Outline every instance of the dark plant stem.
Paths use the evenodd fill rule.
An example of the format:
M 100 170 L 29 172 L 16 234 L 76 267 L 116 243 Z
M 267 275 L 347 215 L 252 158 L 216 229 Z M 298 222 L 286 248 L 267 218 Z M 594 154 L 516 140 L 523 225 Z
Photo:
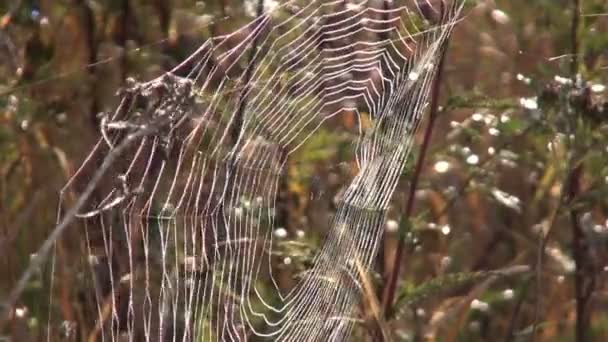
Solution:
M 525 280 L 521 288 L 521 292 L 518 298 L 514 309 L 511 316 L 505 336 L 505 342 L 510 342 L 514 340 L 515 336 L 515 330 L 517 322 L 518 317 L 520 317 L 524 302 L 528 294 L 529 287 L 532 281 L 532 278 L 527 278 L 529 279 Z M 536 326 L 534 324 L 534 329 Z
M 131 17 L 129 0 L 123 0 L 122 2 L 120 27 L 118 37 L 118 43 L 122 49 L 120 58 L 121 70 L 121 80 L 123 87 L 126 80 L 128 73 L 127 43 L 129 35 L 128 29 L 129 25 L 129 21 Z
M 538 298 L 535 306 L 532 338 L 533 342 L 536 337 L 537 324 L 539 319 L 540 305 L 540 294 L 542 290 L 541 274 L 544 252 L 559 210 L 564 204 L 570 207 L 569 216 L 572 227 L 572 247 L 575 264 L 575 275 L 574 280 L 576 307 L 576 341 L 587 341 L 587 333 L 590 327 L 589 301 L 595 286 L 595 277 L 588 263 L 589 252 L 584 233 L 580 223 L 579 211 L 574 202 L 581 190 L 581 179 L 584 172 L 584 165 L 578 161 L 578 148 L 575 140 L 569 163 L 568 174 L 562 186 L 559 206 L 554 210 L 550 221 L 549 229 L 540 242 L 537 263 L 537 294 Z M 576 81 L 579 70 L 580 52 L 579 31 L 581 15 L 581 0 L 573 0 L 570 37 L 571 49 L 571 61 L 570 70 L 572 79 Z M 576 117 L 571 126 L 575 128 L 578 124 Z M 590 273 L 589 282 L 587 283 L 586 271 Z M 580 108 L 574 108 L 574 114 L 580 111 Z M 576 128 L 569 133 L 575 134 Z
M 171 18 L 171 4 L 169 1 L 159 0 L 155 0 L 154 3 L 156 10 L 158 14 L 158 17 L 160 28 L 163 34 L 163 38 L 167 39 L 169 37 L 169 33 Z
M 572 242 L 573 256 L 575 263 L 575 273 L 574 280 L 576 307 L 576 341 L 580 342 L 587 341 L 589 337 L 591 313 L 590 306 L 590 299 L 593 293 L 595 285 L 595 278 L 593 266 L 590 261 L 590 253 L 583 229 L 580 222 L 580 213 L 575 202 L 581 191 L 581 182 L 584 171 L 584 166 L 582 162 L 578 162 L 571 171 L 567 180 L 567 201 L 570 207 L 569 215 L 572 227 Z M 571 47 L 572 51 L 571 70 L 572 78 L 576 79 L 579 71 L 580 49 L 579 33 L 581 16 L 582 0 L 573 0 L 573 8 L 571 30 Z M 578 147 L 576 143 L 573 152 L 576 159 Z M 574 109 L 580 113 L 580 109 Z M 577 124 L 575 121 L 575 128 Z
M 572 51 L 571 68 L 571 73 L 572 77 L 576 77 L 578 73 L 579 65 L 579 38 L 578 40 L 580 22 L 581 14 L 581 0 L 573 0 L 573 10 L 571 26 L 571 47 Z
M 587 279 L 587 272 L 590 271 L 588 264 L 588 247 L 585 238 L 584 232 L 581 226 L 579 218 L 579 210 L 575 207 L 570 209 L 570 219 L 572 227 L 573 243 L 572 241 L 573 255 L 575 263 L 575 274 L 574 278 L 576 306 L 576 341 L 581 342 L 588 341 L 588 334 L 590 327 L 589 299 L 593 289 L 593 280 Z M 567 193 L 568 203 L 572 205 L 576 197 L 580 193 L 581 187 L 581 179 L 583 171 L 583 167 L 579 163 L 571 172 L 568 178 Z M 594 276 L 589 274 L 590 279 Z
M 94 13 L 86 1 L 79 0 L 78 4 L 82 7 L 84 25 L 86 28 L 86 37 L 89 56 L 87 69 L 93 78 L 93 82 L 91 84 L 92 100 L 90 106 L 90 117 L 94 128 L 97 128 L 99 124 L 98 114 L 99 110 L 99 106 L 96 95 L 97 89 L 96 85 L 97 61 L 98 63 L 97 57 L 98 53 L 97 44 L 95 37 L 95 32 L 96 30 Z
M 231 132 L 233 144 L 237 144 L 241 129 L 242 129 L 244 112 L 247 105 L 247 98 L 249 90 L 249 85 L 251 77 L 255 68 L 255 58 L 259 47 L 258 47 L 260 40 L 261 32 L 256 32 L 255 37 L 252 43 L 251 49 L 244 76 L 244 85 L 239 100 L 239 105 L 238 110 L 235 116 Z M 261 15 L 263 14 L 264 4 L 264 0 L 258 0 L 256 11 L 256 20 L 260 20 Z M 256 31 L 263 29 L 264 25 L 262 25 L 258 28 L 256 24 Z
M 536 340 L 536 336 L 540 314 L 541 298 L 540 294 L 542 293 L 542 272 L 544 261 L 544 256 L 546 252 L 546 246 L 552 234 L 555 223 L 559 212 L 563 205 L 565 189 L 566 184 L 562 184 L 560 191 L 560 195 L 559 202 L 552 212 L 550 216 L 547 232 L 543 234 L 542 231 L 539 238 L 540 239 L 538 247 L 535 271 L 536 292 L 537 294 L 534 308 L 533 317 L 531 340 L 533 342 Z M 572 161 L 568 161 L 568 165 L 571 165 Z
M 385 280 L 387 276 L 386 272 L 385 257 L 385 240 L 382 240 L 379 247 L 377 258 L 377 271 L 381 278 Z M 382 17 L 383 21 L 389 23 L 389 12 L 391 8 L 391 3 L 388 1 L 383 1 L 383 9 L 385 12 Z M 379 34 L 378 39 L 383 42 L 388 41 L 389 37 L 388 32 L 382 30 Z M 381 298 L 382 294 L 384 290 L 384 283 L 380 283 L 377 287 L 376 294 L 377 298 Z
M 440 88 L 443 74 L 445 55 L 447 48 L 447 41 L 441 55 L 431 94 L 431 104 L 428 123 L 425 132 L 419 156 L 415 168 L 408 194 L 404 215 L 402 220 L 409 220 L 413 211 L 415 195 L 419 180 L 425 160 L 426 153 L 428 149 L 432 135 L 435 121 L 438 115 L 439 107 Z M 388 282 L 382 297 L 382 305 L 385 317 L 389 317 L 392 311 L 392 305 L 394 300 L 397 284 L 405 250 L 405 235 L 400 233 L 396 252 Z

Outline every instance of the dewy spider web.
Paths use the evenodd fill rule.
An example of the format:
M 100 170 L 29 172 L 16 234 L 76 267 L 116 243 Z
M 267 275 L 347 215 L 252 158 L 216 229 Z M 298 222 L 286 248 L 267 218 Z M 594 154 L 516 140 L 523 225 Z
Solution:
M 114 160 L 78 218 L 84 223 L 96 294 L 96 330 L 103 340 L 234 340 L 258 338 L 286 341 L 346 340 L 352 331 L 363 292 L 361 273 L 370 268 L 380 242 L 385 213 L 405 163 L 425 105 L 440 54 L 464 3 L 458 0 L 447 5 L 425 1 L 398 3 L 375 1 L 357 3 L 313 0 L 283 3 L 232 34 L 211 38 L 179 66 L 154 81 L 132 84 L 123 92 L 118 110 L 101 120 L 102 138 L 62 193 L 81 192 L 95 171 L 111 156 Z M 353 112 L 359 117 L 359 136 L 354 150 L 359 171 L 342 194 L 331 226 L 309 269 L 286 295 L 280 292 L 273 278 L 271 255 L 278 188 L 289 156 L 323 125 L 346 112 Z M 369 113 L 371 129 L 361 129 L 362 112 Z

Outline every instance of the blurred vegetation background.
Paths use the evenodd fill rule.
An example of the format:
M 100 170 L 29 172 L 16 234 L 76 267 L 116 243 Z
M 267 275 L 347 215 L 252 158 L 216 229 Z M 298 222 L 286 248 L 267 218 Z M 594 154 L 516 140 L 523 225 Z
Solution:
M 379 300 L 395 265 L 401 268 L 394 305 L 389 305 L 384 322 L 396 340 L 486 341 L 604 341 L 608 340 L 608 108 L 608 7 L 605 0 L 480 0 L 472 3 L 451 39 L 442 77 L 440 105 L 413 198 L 412 213 L 405 211 L 425 130 L 421 129 L 411 161 L 389 213 L 378 272 L 371 280 Z M 99 137 L 99 112 L 112 110 L 117 104 L 116 92 L 131 77 L 148 81 L 181 62 L 208 37 L 233 31 L 253 18 L 257 2 L 246 0 L 95 0 L 0 0 L 0 305 L 5 298 L 55 224 L 60 191 Z M 347 154 L 357 134 L 355 118 L 347 116 L 322 129 L 298 151 L 288 170 L 286 191 L 281 204 L 287 212 L 284 239 L 276 252 L 282 270 L 279 280 L 285 285 L 295 283 L 294 273 L 305 268 L 332 216 L 335 197 L 355 170 Z M 44 341 L 49 325 L 51 340 L 95 340 L 95 320 L 86 313 L 91 302 L 86 263 L 88 257 L 81 230 L 74 226 L 57 243 L 54 268 L 41 269 L 13 308 L 0 333 L 0 341 Z M 394 263 L 399 238 L 404 237 L 403 262 Z M 371 340 L 371 328 L 359 331 L 352 339 Z M 514 272 L 514 265 L 527 265 L 530 271 Z

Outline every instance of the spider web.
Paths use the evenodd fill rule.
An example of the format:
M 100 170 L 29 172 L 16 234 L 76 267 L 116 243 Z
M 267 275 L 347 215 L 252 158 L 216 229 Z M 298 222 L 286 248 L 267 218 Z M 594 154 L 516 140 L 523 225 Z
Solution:
M 362 275 L 370 269 L 381 240 L 385 215 L 418 128 L 444 44 L 464 3 L 392 2 L 295 1 L 279 5 L 233 33 L 209 39 L 178 67 L 151 82 L 131 82 L 122 93 L 119 108 L 101 119 L 102 138 L 61 193 L 82 193 L 97 171 L 101 178 L 77 219 L 83 223 L 95 289 L 95 327 L 102 340 L 231 340 L 264 339 L 288 341 L 346 340 L 352 332 L 363 293 Z M 289 157 L 323 126 L 346 113 L 356 113 L 360 132 L 352 148 L 358 171 L 338 199 L 338 206 L 323 243 L 311 264 L 289 291 L 281 291 L 273 277 L 273 230 L 277 224 L 277 199 Z M 364 114 L 372 124 L 365 128 L 362 124 Z

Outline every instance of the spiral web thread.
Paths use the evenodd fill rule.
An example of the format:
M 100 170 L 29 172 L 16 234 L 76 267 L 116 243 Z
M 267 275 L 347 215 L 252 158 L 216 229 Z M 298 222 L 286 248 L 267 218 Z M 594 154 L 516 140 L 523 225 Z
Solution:
M 363 292 L 361 271 L 370 269 L 381 237 L 385 214 L 403 168 L 425 106 L 439 56 L 464 4 L 462 0 L 440 5 L 422 1 L 389 2 L 297 1 L 282 3 L 232 34 L 211 38 L 178 67 L 153 81 L 131 84 L 122 93 L 117 111 L 101 119 L 102 137 L 62 193 L 79 192 L 96 169 L 114 153 L 115 160 L 78 219 L 83 222 L 96 296 L 93 310 L 100 340 L 197 341 L 262 339 L 288 341 L 346 340 L 354 328 Z M 288 293 L 281 293 L 272 273 L 273 228 L 276 224 L 277 195 L 289 156 L 322 126 L 349 111 L 359 118 L 359 136 L 353 147 L 358 171 L 343 193 L 328 233 L 311 266 Z M 371 122 L 371 129 L 360 128 L 364 111 Z

